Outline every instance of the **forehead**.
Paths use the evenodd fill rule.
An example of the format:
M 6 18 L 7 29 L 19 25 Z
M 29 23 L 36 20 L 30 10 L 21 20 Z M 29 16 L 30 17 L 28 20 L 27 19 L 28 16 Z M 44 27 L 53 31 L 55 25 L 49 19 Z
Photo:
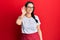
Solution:
M 27 6 L 33 7 L 33 4 L 31 3 L 30 2 Z

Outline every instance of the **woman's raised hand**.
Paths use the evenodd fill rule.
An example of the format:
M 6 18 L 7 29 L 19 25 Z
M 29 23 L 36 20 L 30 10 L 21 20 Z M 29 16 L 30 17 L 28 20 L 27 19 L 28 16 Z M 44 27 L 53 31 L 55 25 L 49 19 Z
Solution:
M 24 5 L 21 9 L 22 13 L 22 15 L 25 15 L 26 13 L 26 9 Z

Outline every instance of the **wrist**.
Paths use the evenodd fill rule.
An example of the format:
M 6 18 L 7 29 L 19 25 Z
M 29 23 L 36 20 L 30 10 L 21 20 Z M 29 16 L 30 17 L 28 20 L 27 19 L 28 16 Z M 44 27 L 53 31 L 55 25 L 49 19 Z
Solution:
M 21 14 L 21 20 L 24 16 L 24 14 Z
M 23 17 L 25 15 L 23 14 L 20 16 Z
M 39 39 L 42 40 L 44 39 Z

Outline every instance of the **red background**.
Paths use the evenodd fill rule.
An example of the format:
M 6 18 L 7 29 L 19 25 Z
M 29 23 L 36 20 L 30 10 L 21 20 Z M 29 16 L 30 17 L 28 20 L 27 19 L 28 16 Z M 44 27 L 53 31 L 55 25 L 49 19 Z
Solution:
M 59 30 L 60 26 L 59 23 L 60 25 L 60 13 L 59 15 L 60 11 L 59 9 L 60 5 L 59 7 L 59 1 L 57 0 L 30 0 L 34 2 L 35 6 L 35 14 L 39 16 L 39 18 L 41 21 L 41 28 L 43 35 L 43 40 L 60 40 L 59 36 L 60 37 L 60 35 L 59 35 L 60 33 L 60 28 Z M 26 0 L 0 0 L 0 40 L 20 40 L 21 34 L 20 26 L 16 25 L 16 22 L 15 24 L 17 17 L 21 14 L 21 10 L 20 10 L 23 5 L 28 1 Z

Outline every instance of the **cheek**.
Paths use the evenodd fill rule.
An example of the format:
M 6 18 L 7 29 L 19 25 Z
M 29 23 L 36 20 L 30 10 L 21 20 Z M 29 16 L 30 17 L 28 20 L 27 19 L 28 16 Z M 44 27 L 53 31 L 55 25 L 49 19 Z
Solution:
M 27 8 L 26 11 L 29 11 L 31 9 Z
M 33 10 L 34 9 L 29 9 L 28 7 L 27 12 L 32 12 Z
M 32 9 L 31 9 L 32 11 L 34 10 Z
M 33 12 L 33 9 L 31 9 L 30 12 Z

